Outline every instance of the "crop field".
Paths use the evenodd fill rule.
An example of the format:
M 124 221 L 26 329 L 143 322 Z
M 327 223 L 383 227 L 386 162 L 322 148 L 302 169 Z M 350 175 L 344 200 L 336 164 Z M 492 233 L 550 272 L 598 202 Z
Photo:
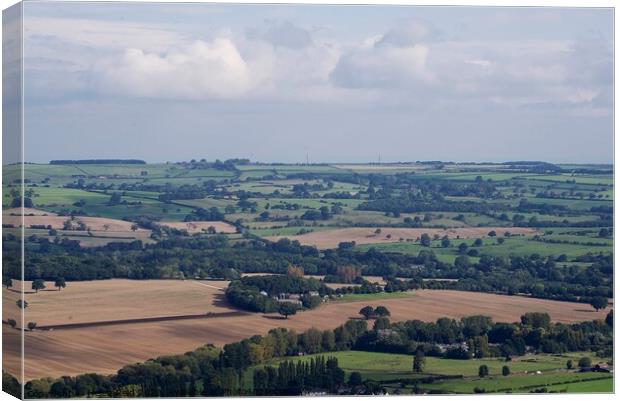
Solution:
M 53 282 L 45 282 L 46 288 L 37 292 L 31 290 L 31 282 L 24 282 L 25 298 L 29 305 L 25 312 L 26 321 L 34 321 L 40 326 L 44 326 L 144 318 L 165 316 L 196 315 L 230 310 L 219 306 L 217 302 L 229 282 L 224 281 L 164 280 L 132 280 L 115 279 L 69 283 L 66 288 L 59 290 L 55 288 Z M 20 319 L 20 312 L 15 303 L 20 297 L 21 281 L 14 281 L 15 290 L 3 289 L 3 317 Z M 205 299 L 212 301 L 204 304 Z
M 115 219 L 92 217 L 78 217 L 73 220 L 76 224 L 81 222 L 88 228 L 93 231 L 126 232 L 131 232 L 132 223 L 130 222 Z M 33 226 L 50 226 L 54 229 L 62 229 L 67 220 L 71 221 L 71 217 L 51 215 L 37 215 L 33 216 L 24 216 L 24 225 L 27 229 Z M 21 218 L 18 216 L 3 216 L 3 220 L 4 224 L 9 224 L 18 227 L 21 225 Z
M 436 236 L 462 239 L 486 237 L 490 231 L 495 231 L 500 237 L 506 232 L 517 235 L 532 235 L 536 233 L 536 230 L 525 228 L 506 228 L 500 227 L 435 229 L 418 229 L 398 228 L 380 227 L 378 228 L 351 228 L 314 232 L 306 234 L 286 237 L 286 238 L 297 240 L 302 244 L 315 246 L 320 249 L 335 248 L 342 242 L 348 242 L 355 241 L 355 243 L 360 245 L 367 244 L 402 242 L 404 240 L 418 240 L 422 234 L 427 234 L 431 236 Z M 266 238 L 272 241 L 277 241 L 283 237 L 275 236 Z M 379 234 L 375 231 L 379 229 Z
M 313 327 L 324 329 L 333 328 L 349 319 L 359 317 L 358 312 L 365 305 L 385 305 L 392 313 L 392 321 L 417 319 L 431 321 L 444 316 L 456 318 L 476 314 L 485 314 L 496 320 L 517 321 L 525 311 L 548 312 L 554 321 L 571 322 L 605 317 L 605 311 L 596 312 L 583 304 L 469 292 L 421 290 L 393 297 L 358 297 L 352 295 L 312 310 L 284 319 L 274 314 L 253 314 L 241 311 L 228 305 L 223 296 L 223 289 L 229 284 L 223 281 L 163 280 L 106 280 L 102 281 L 69 283 L 65 289 L 57 291 L 50 282 L 45 290 L 34 293 L 26 282 L 26 322 L 34 321 L 43 329 L 26 333 L 26 377 L 31 378 L 52 375 L 78 374 L 86 369 L 100 373 L 111 373 L 126 364 L 145 360 L 159 355 L 183 353 L 209 343 L 219 346 L 245 338 L 252 334 L 262 334 L 275 327 L 285 327 L 300 331 Z M 17 344 L 19 332 L 4 325 L 3 340 L 6 344 L 8 366 L 19 358 Z M 15 305 L 19 292 L 3 289 L 3 317 L 19 319 L 19 310 Z M 191 315 L 187 319 L 151 321 L 147 319 Z M 87 322 L 85 327 L 65 328 L 61 326 Z M 221 317 L 219 313 L 238 313 Z M 55 326 L 53 330 L 46 330 L 44 326 Z M 115 324 L 98 323 L 120 321 Z
M 235 233 L 235 227 L 227 223 L 219 221 L 206 221 L 184 222 L 172 222 L 162 221 L 158 223 L 161 224 L 160 225 L 180 230 L 185 230 L 191 233 L 197 233 L 201 232 L 206 231 L 211 227 L 213 227 L 217 233 L 222 233 L 226 234 Z

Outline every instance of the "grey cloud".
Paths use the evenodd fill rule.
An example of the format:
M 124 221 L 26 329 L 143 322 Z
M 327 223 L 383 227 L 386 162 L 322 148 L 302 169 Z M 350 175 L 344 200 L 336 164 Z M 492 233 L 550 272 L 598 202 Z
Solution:
M 271 20 L 267 20 L 266 27 L 260 28 L 252 28 L 247 31 L 246 36 L 251 40 L 263 40 L 277 47 L 281 47 L 293 49 L 303 49 L 313 44 L 311 33 L 305 29 L 294 24 L 289 21 Z

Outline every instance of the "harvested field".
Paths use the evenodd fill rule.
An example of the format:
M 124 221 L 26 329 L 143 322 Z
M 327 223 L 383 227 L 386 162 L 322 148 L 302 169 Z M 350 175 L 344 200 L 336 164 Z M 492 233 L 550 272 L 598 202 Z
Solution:
M 495 321 L 517 321 L 524 312 L 531 311 L 549 312 L 554 321 L 567 322 L 604 318 L 606 311 L 595 312 L 590 306 L 583 304 L 470 292 L 422 290 L 412 293 L 410 297 L 371 301 L 341 302 L 324 305 L 313 311 L 303 312 L 285 319 L 275 315 L 254 314 L 243 316 L 204 318 L 189 320 L 136 323 L 62 330 L 26 332 L 26 379 L 48 376 L 73 375 L 86 372 L 112 373 L 128 363 L 139 362 L 159 355 L 183 353 L 208 343 L 220 346 L 257 334 L 262 334 L 275 327 L 285 327 L 301 331 L 311 327 L 322 329 L 333 328 L 351 318 L 359 318 L 358 310 L 366 305 L 384 305 L 390 309 L 393 321 L 412 319 L 431 321 L 443 316 L 458 318 L 468 315 L 479 314 L 490 315 Z M 6 350 L 5 357 L 9 367 L 19 359 L 18 348 L 19 332 L 5 327 L 3 332 Z M 220 292 L 216 290 L 206 296 L 200 310 L 235 310 L 219 302 L 216 295 Z M 217 282 L 206 282 L 203 284 L 215 286 Z M 77 286 L 86 283 L 68 283 Z
M 56 216 L 56 214 L 54 213 L 32 208 L 24 208 L 24 215 L 33 215 L 52 216 Z M 21 214 L 20 208 L 14 208 L 10 209 L 6 209 L 3 211 L 3 215 L 11 215 L 20 216 Z
M 217 233 L 235 233 L 237 228 L 225 222 L 219 221 L 202 221 L 180 222 L 168 222 L 162 221 L 157 224 L 180 230 L 185 230 L 191 234 L 196 233 L 200 233 L 207 230 L 210 227 L 214 227 Z
M 116 219 L 93 217 L 76 216 L 74 220 L 74 224 L 78 224 L 82 222 L 93 231 L 116 232 L 132 232 L 131 228 L 134 223 Z M 65 222 L 71 217 L 65 216 L 60 216 L 50 214 L 44 215 L 24 216 L 24 223 L 27 229 L 33 226 L 50 226 L 55 229 L 62 229 Z M 3 224 L 11 224 L 16 227 L 21 226 L 21 217 L 3 213 Z M 136 231 L 149 231 L 140 228 Z
M 229 283 L 225 281 L 206 282 L 189 280 L 134 280 L 114 279 L 108 280 L 77 282 L 68 282 L 67 287 L 59 291 L 54 287 L 53 282 L 46 282 L 46 289 L 35 293 L 31 288 L 31 282 L 24 282 L 25 298 L 29 305 L 25 314 L 26 321 L 36 322 L 40 326 L 75 323 L 80 323 L 167 316 L 177 316 L 231 311 L 231 309 L 223 306 L 223 291 Z M 11 318 L 20 321 L 20 309 L 15 305 L 20 296 L 21 281 L 14 280 L 13 284 L 15 291 L 3 288 L 3 319 Z
M 297 240 L 304 245 L 313 245 L 320 249 L 325 249 L 336 248 L 340 242 L 347 242 L 354 241 L 358 244 L 369 244 L 380 243 L 399 242 L 401 238 L 404 240 L 415 240 L 425 233 L 431 236 L 438 235 L 442 237 L 446 235 L 450 238 L 477 238 L 486 237 L 490 231 L 495 231 L 498 236 L 503 236 L 507 231 L 514 235 L 532 235 L 538 232 L 534 229 L 519 227 L 476 227 L 441 229 L 433 228 L 399 228 L 381 227 L 381 233 L 375 234 L 376 228 L 346 228 L 313 232 L 301 235 L 287 236 L 270 236 L 265 238 L 272 241 L 277 241 L 283 238 L 287 238 L 291 240 Z M 390 234 L 390 238 L 386 237 Z
M 385 280 L 379 276 L 363 276 L 364 279 L 370 282 L 382 285 L 386 284 Z M 323 283 L 328 287 L 336 289 L 346 287 L 356 286 L 359 284 L 337 283 Z M 303 277 L 310 278 L 314 278 L 319 280 L 323 280 L 324 276 L 322 275 L 306 275 Z

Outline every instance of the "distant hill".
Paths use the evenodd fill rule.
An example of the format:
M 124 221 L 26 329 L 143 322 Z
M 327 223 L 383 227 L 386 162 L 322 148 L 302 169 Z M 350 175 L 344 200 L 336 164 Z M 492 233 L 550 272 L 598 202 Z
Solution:
M 131 159 L 85 159 L 81 160 L 51 160 L 48 164 L 55 165 L 81 164 L 146 164 L 145 160 Z

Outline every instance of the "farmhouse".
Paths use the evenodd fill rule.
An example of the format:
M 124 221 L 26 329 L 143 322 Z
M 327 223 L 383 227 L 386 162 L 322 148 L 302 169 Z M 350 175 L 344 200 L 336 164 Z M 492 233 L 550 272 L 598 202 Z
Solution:
M 302 301 L 301 300 L 287 299 L 278 299 L 277 301 L 281 303 L 290 303 L 301 306 L 302 305 Z

